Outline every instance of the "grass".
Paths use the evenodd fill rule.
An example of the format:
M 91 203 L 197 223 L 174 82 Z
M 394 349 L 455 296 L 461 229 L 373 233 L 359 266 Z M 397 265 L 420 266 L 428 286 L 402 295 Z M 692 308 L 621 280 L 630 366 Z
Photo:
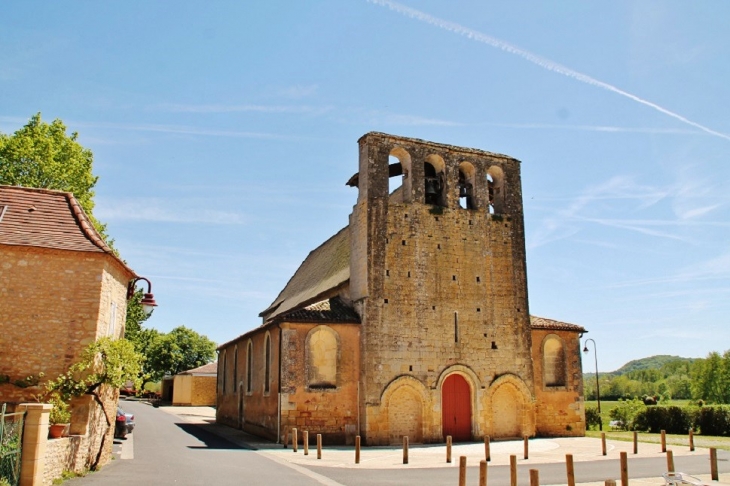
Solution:
M 607 439 L 631 442 L 633 439 L 633 432 L 629 431 L 613 431 L 610 427 L 610 414 L 611 410 L 617 407 L 620 402 L 616 401 L 605 401 L 601 400 L 601 413 L 603 424 L 603 429 L 606 434 Z M 710 448 L 711 447 L 724 450 L 730 450 L 730 437 L 704 436 L 695 433 L 694 438 L 694 443 L 696 447 Z M 666 434 L 666 444 L 684 446 L 689 447 L 689 442 L 688 435 Z M 639 442 L 652 443 L 661 443 L 661 438 L 660 434 L 655 434 L 640 432 L 637 434 Z M 673 401 L 661 403 L 666 406 L 670 405 L 684 407 L 689 404 L 692 400 L 671 400 Z M 590 430 L 585 432 L 587 437 L 591 437 L 600 438 L 602 432 L 595 430 Z M 586 406 L 597 407 L 597 401 L 585 401 Z

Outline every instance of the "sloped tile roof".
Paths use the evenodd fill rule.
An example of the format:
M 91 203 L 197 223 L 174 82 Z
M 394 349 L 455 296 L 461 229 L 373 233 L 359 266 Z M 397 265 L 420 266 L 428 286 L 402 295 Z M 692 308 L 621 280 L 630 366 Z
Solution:
M 533 329 L 556 330 L 573 331 L 571 332 L 582 333 L 588 332 L 581 326 L 545 318 L 536 316 L 530 316 L 531 326 Z
M 190 375 L 211 374 L 217 374 L 218 366 L 217 362 L 212 362 L 196 368 L 179 373 L 182 375 Z
M 287 313 L 279 314 L 276 318 L 277 321 L 297 322 L 337 322 L 360 323 L 360 318 L 353 308 L 344 303 L 339 297 L 333 297 Z
M 63 250 L 109 254 L 134 276 L 135 274 L 122 260 L 118 258 L 106 244 L 91 223 L 78 202 L 71 193 L 44 189 L 0 185 L 0 244 L 14 246 L 23 246 Z
M 321 296 L 348 281 L 350 273 L 350 248 L 349 227 L 345 227 L 309 254 L 272 304 L 259 315 L 268 321 L 287 312 L 316 301 Z

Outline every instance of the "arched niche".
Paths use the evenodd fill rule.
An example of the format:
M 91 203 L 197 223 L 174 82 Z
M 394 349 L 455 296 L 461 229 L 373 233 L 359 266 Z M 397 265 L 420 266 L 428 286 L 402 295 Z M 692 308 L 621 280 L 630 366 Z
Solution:
M 427 156 L 424 162 L 424 197 L 425 203 L 437 206 L 446 206 L 446 188 L 445 165 L 443 158 L 436 154 L 432 154 Z
M 475 176 L 475 167 L 469 162 L 464 161 L 460 163 L 458 170 L 459 171 L 458 184 L 458 194 L 459 206 L 463 209 L 477 209 L 475 194 L 476 177 Z
M 490 166 L 487 172 L 487 180 L 488 196 L 489 212 L 492 214 L 503 214 L 505 207 L 505 180 L 504 173 L 501 167 L 497 166 Z
M 405 202 L 410 202 L 412 199 L 412 164 L 410 155 L 403 147 L 397 146 L 391 150 L 389 157 L 389 200 L 396 203 Z
M 308 333 L 305 341 L 305 345 L 307 380 L 307 386 L 311 389 L 333 389 L 337 387 L 337 382 L 339 358 L 339 336 L 336 331 L 327 326 L 322 325 L 312 328 Z
M 542 349 L 543 367 L 543 378 L 545 387 L 564 387 L 566 384 L 566 376 L 567 374 L 565 354 L 565 347 L 562 339 L 558 336 L 554 334 L 549 334 L 543 341 Z

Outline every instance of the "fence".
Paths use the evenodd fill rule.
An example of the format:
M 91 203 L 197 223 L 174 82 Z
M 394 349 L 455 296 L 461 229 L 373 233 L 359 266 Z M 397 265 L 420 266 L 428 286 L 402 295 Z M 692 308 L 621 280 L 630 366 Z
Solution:
M 6 404 L 3 404 L 0 413 L 0 481 L 4 480 L 11 486 L 17 486 L 20 480 L 20 476 L 23 427 L 25 412 L 6 413 Z

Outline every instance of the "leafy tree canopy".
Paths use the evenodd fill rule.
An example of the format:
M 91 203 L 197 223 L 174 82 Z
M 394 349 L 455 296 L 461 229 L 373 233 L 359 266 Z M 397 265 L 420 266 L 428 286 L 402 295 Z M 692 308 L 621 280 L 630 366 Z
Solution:
M 73 193 L 97 230 L 107 241 L 106 227 L 93 217 L 92 212 L 94 207 L 93 190 L 98 178 L 92 174 L 93 153 L 77 142 L 78 133 L 74 132 L 68 135 L 64 124 L 59 118 L 50 123 L 43 122 L 40 113 L 36 113 L 26 125 L 11 135 L 0 133 L 0 184 L 65 191 Z
M 145 369 L 153 382 L 159 380 L 166 375 L 174 375 L 203 365 L 212 362 L 215 356 L 216 344 L 205 336 L 183 326 L 173 329 L 169 334 L 161 334 L 157 336 L 147 335 L 147 343 Z

